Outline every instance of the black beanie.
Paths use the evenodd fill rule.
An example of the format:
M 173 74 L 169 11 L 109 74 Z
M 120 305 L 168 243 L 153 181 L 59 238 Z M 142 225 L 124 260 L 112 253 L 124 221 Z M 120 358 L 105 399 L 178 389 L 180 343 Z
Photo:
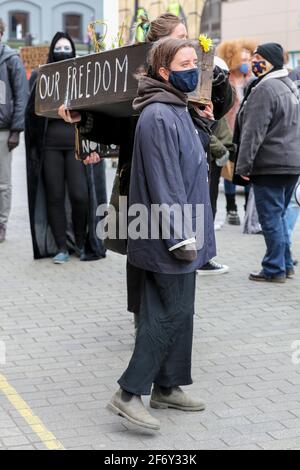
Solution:
M 275 69 L 282 69 L 284 66 L 284 52 L 283 48 L 280 44 L 274 43 L 267 43 L 262 45 L 261 45 L 257 48 L 256 53 L 260 55 L 274 66 Z

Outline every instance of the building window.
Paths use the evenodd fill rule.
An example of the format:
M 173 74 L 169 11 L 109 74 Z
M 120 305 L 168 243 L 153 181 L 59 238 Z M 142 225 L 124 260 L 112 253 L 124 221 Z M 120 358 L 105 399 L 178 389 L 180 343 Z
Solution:
M 9 13 L 9 35 L 10 39 L 19 40 L 23 40 L 29 32 L 29 13 L 25 12 L 15 11 Z
M 216 43 L 220 42 L 221 38 L 221 0 L 206 0 L 203 11 L 202 15 L 201 26 L 201 33 L 206 34 L 213 39 Z
M 65 14 L 64 17 L 64 28 L 65 32 L 69 34 L 72 38 L 73 40 L 78 42 L 82 41 L 82 15 L 78 14 Z

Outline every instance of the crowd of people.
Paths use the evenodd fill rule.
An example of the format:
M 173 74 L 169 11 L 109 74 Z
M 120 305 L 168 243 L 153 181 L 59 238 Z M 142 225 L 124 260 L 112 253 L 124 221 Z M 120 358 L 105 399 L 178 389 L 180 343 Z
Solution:
M 127 257 L 128 310 L 135 315 L 136 337 L 135 349 L 129 364 L 119 381 L 120 388 L 110 402 L 108 409 L 140 427 L 158 430 L 161 424 L 144 406 L 142 396 L 151 394 L 150 407 L 158 409 L 173 408 L 188 412 L 205 410 L 205 403 L 200 399 L 193 399 L 180 388 L 192 384 L 192 354 L 196 275 L 227 274 L 230 268 L 217 263 L 215 231 L 221 228 L 216 222 L 220 182 L 224 177 L 228 224 L 240 226 L 241 220 L 236 198 L 237 186 L 244 187 L 246 219 L 256 222 L 246 225 L 249 232 L 263 234 L 267 248 L 260 272 L 250 274 L 250 281 L 282 284 L 294 277 L 297 262 L 292 255 L 292 236 L 300 210 L 294 194 L 300 175 L 300 118 L 299 69 L 290 73 L 286 64 L 286 55 L 282 46 L 276 43 L 261 44 L 241 39 L 219 44 L 215 61 L 211 104 L 205 107 L 189 103 L 188 94 L 196 89 L 199 79 L 198 59 L 195 44 L 188 39 L 188 31 L 180 18 L 168 12 L 155 20 L 148 27 L 146 40 L 152 44 L 147 73 L 140 76 L 137 95 L 133 103 L 132 117 L 118 118 L 99 113 L 69 111 L 63 104 L 59 110 L 60 120 L 39 117 L 35 114 L 34 103 L 37 73 L 33 74 L 28 84 L 19 56 L 5 45 L 0 44 L 0 242 L 4 242 L 11 203 L 11 177 L 12 151 L 18 146 L 20 133 L 25 130 L 29 208 L 34 258 L 52 257 L 54 264 L 65 264 L 73 253 L 83 261 L 98 260 L 105 257 L 106 247 L 96 234 L 98 205 L 107 203 L 104 162 L 99 153 L 93 152 L 82 162 L 75 159 L 75 134 L 102 144 L 119 146 L 119 160 L 113 196 L 127 196 L 130 206 L 140 204 L 150 210 L 153 205 L 162 204 L 181 207 L 184 221 L 191 218 L 191 229 L 177 237 L 173 225 L 170 238 L 146 239 L 128 236 L 125 252 Z M 59 33 L 53 38 L 47 63 L 54 63 L 76 56 L 75 44 L 67 34 Z M 195 226 L 199 204 L 203 208 L 201 244 Z M 124 242 L 115 240 L 114 250 L 124 254 Z M 4 31 L 4 24 L 0 19 L 0 39 Z M 183 209 L 188 205 L 191 209 L 190 215 Z

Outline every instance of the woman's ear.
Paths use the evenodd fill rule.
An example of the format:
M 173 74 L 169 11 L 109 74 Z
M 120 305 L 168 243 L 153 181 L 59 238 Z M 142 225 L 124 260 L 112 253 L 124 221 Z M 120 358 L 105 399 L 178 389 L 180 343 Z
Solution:
M 169 81 L 170 72 L 165 68 L 163 67 L 161 67 L 158 72 L 161 77 L 167 82 Z

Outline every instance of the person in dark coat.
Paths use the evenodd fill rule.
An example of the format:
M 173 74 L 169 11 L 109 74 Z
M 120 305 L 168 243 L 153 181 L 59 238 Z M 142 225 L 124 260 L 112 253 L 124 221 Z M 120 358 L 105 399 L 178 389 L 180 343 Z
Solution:
M 26 146 L 29 208 L 34 258 L 37 259 L 54 256 L 54 263 L 62 264 L 69 260 L 70 253 L 75 251 L 82 261 L 97 260 L 105 257 L 105 250 L 101 241 L 96 234 L 96 227 L 99 220 L 96 216 L 97 206 L 107 202 L 105 172 L 105 163 L 101 162 L 95 167 L 90 166 L 86 167 L 80 162 L 75 159 L 75 126 L 58 119 L 46 119 L 35 114 L 35 94 L 37 71 L 31 78 L 31 94 L 26 111 L 26 128 L 25 132 Z M 68 34 L 58 33 L 54 37 L 50 47 L 48 63 L 52 63 L 71 58 L 76 56 L 74 43 Z
M 11 208 L 12 196 L 12 158 L 13 150 L 18 147 L 20 139 L 20 134 L 24 129 L 24 121 L 25 109 L 28 98 L 28 84 L 24 67 L 18 53 L 1 42 L 5 29 L 4 23 L 0 17 L 0 243 L 4 242 L 6 238 L 6 232 Z
M 120 389 L 113 397 L 108 407 L 111 411 L 142 427 L 156 430 L 160 428 L 160 422 L 151 416 L 143 404 L 141 396 L 151 394 L 150 407 L 160 409 L 174 408 L 184 411 L 201 411 L 205 409 L 204 401 L 191 399 L 180 387 L 192 384 L 191 367 L 196 270 L 216 255 L 213 220 L 209 192 L 207 159 L 200 137 L 187 108 L 188 100 L 187 94 L 196 88 L 199 77 L 196 51 L 191 41 L 168 39 L 159 42 L 153 47 L 150 57 L 151 75 L 140 79 L 138 97 L 134 102 L 134 109 L 141 113 L 136 130 L 133 157 L 129 206 L 130 221 L 129 226 L 128 255 L 130 264 L 145 271 L 141 294 L 140 316 L 134 353 L 127 369 L 119 380 Z M 168 236 L 164 230 L 165 212 L 176 208 L 176 216 L 180 215 L 183 221 L 182 230 L 178 230 L 175 216 L 169 218 L 170 230 Z M 139 223 L 142 236 L 135 233 L 135 210 L 144 212 L 148 216 Z M 159 206 L 162 210 L 162 219 L 153 217 L 153 211 Z
M 300 156 L 299 152 L 300 130 L 300 98 L 299 91 L 296 86 L 288 76 L 288 72 L 284 67 L 284 52 L 281 45 L 274 43 L 259 45 L 253 57 L 253 72 L 258 78 L 250 86 L 238 116 L 235 137 L 235 141 L 238 145 L 238 155 L 236 173 L 244 179 L 253 183 L 256 203 L 259 219 L 265 239 L 267 251 L 262 263 L 262 271 L 250 275 L 250 281 L 263 282 L 284 283 L 295 274 L 290 245 L 288 230 L 285 216 L 300 174 Z
M 295 82 L 296 81 L 300 81 L 300 66 L 290 72 L 289 74 L 289 78 L 293 81 Z

